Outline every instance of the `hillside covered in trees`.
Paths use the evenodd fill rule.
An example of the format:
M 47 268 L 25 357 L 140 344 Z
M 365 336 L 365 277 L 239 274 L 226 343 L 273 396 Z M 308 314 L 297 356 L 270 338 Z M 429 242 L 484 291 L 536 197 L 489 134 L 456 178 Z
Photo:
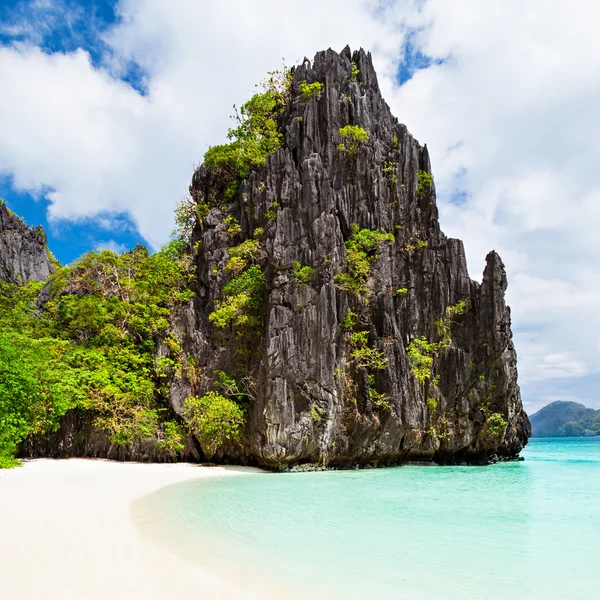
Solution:
M 600 436 L 600 410 L 590 409 L 579 403 L 567 401 L 555 401 L 541 409 L 530 417 L 532 428 L 532 437 L 568 437 L 591 436 Z

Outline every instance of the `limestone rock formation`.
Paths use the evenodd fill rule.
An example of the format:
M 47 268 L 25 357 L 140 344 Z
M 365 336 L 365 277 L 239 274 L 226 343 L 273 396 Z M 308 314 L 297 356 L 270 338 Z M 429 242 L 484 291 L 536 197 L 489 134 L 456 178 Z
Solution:
M 45 281 L 55 269 L 51 261 L 47 247 L 45 233 L 41 227 L 30 228 L 17 216 L 10 211 L 4 202 L 0 200 L 0 279 L 12 283 L 22 283 L 32 280 Z
M 205 460 L 254 464 L 273 469 L 389 465 L 412 461 L 478 464 L 517 457 L 532 431 L 521 402 L 509 310 L 504 300 L 507 281 L 504 265 L 496 252 L 489 252 L 481 284 L 469 278 L 462 241 L 445 237 L 440 229 L 429 153 L 392 114 L 382 97 L 369 53 L 345 49 L 339 54 L 329 49 L 294 69 L 291 96 L 276 121 L 283 143 L 267 160 L 265 168 L 254 169 L 238 188 L 226 189 L 228 174 L 203 165 L 194 172 L 190 188 L 196 217 L 189 245 L 195 269 L 193 299 L 171 315 L 169 334 L 156 335 L 157 357 L 175 365 L 168 381 L 160 379 L 171 409 L 185 421 L 185 399 L 223 388 L 223 378 L 237 382 L 229 396 L 241 397 L 248 408 L 244 436 L 212 450 L 191 437 L 174 456 L 159 452 L 155 440 L 118 447 L 110 443 L 108 433 L 94 428 L 92 415 L 73 409 L 62 418 L 60 429 L 44 439 L 28 439 L 22 453 L 32 456 L 93 456 L 139 460 Z M 13 282 L 47 278 L 53 271 L 42 230 L 31 230 L 0 205 L 0 278 Z
M 302 463 L 341 466 L 400 463 L 411 460 L 482 463 L 494 457 L 514 458 L 526 443 L 531 429 L 521 402 L 508 308 L 504 298 L 507 282 L 504 265 L 496 252 L 488 253 L 482 284 L 469 279 L 462 241 L 445 237 L 440 228 L 428 152 L 391 113 L 381 94 L 369 53 L 345 49 L 339 54 L 331 50 L 318 53 L 312 63 L 306 59 L 294 72 L 291 102 L 278 123 L 285 142 L 268 160 L 266 168 L 254 171 L 243 184 L 234 203 L 213 205 L 207 217 L 197 223 L 194 233 L 197 286 L 194 303 L 174 317 L 173 325 L 187 354 L 193 357 L 201 378 L 184 373 L 171 387 L 170 400 L 178 413 L 186 396 L 201 394 L 211 387 L 211 375 L 219 369 L 246 381 L 251 399 L 245 440 L 240 444 L 228 444 L 214 458 L 252 463 L 278 470 Z M 262 251 L 256 260 L 264 270 L 264 287 L 253 328 L 240 331 L 234 327 L 216 328 L 209 320 L 233 274 L 226 269 L 231 245 L 259 237 Z M 370 266 L 363 291 L 356 295 L 339 276 L 350 271 L 352 236 L 366 229 L 386 235 L 365 251 Z M 189 193 L 199 204 L 209 203 L 215 174 L 202 165 L 194 174 Z M 361 127 L 369 136 L 351 151 L 340 150 L 340 130 L 348 125 Z M 302 83 L 323 83 L 321 91 L 308 99 L 299 91 Z M 234 244 L 228 234 L 227 216 L 238 220 L 242 231 Z M 298 277 L 298 265 L 310 267 L 307 277 Z

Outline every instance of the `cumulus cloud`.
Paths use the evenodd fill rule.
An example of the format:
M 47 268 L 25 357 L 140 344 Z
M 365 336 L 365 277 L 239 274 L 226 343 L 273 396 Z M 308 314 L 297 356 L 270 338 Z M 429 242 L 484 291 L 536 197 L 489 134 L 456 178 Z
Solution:
M 48 53 L 25 41 L 0 48 L 0 79 L 6 92 L 0 99 L 0 125 L 5 143 L 0 147 L 0 172 L 13 175 L 16 187 L 29 191 L 43 191 L 52 204 L 49 217 L 75 219 L 99 213 L 129 211 L 141 234 L 155 247 L 165 242 L 172 228 L 173 206 L 186 189 L 193 169 L 209 145 L 223 141 L 234 103 L 241 104 L 268 70 L 280 66 L 283 55 L 290 64 L 317 50 L 330 46 L 340 49 L 347 43 L 379 50 L 382 63 L 392 63 L 402 43 L 402 35 L 394 35 L 391 26 L 373 15 L 375 4 L 356 0 L 305 3 L 302 12 L 278 1 L 264 0 L 260 10 L 246 1 L 200 2 L 122 1 L 117 5 L 119 24 L 103 34 L 107 49 L 100 66 L 94 65 L 84 48 L 70 53 Z M 128 73 L 133 64 L 143 71 L 143 94 L 120 78 Z
M 486 251 L 493 246 L 503 257 L 509 273 L 508 299 L 511 304 L 520 372 L 526 400 L 545 395 L 541 381 L 552 381 L 555 392 L 577 382 L 579 397 L 592 405 L 600 406 L 600 399 L 593 393 L 600 348 L 595 332 L 600 326 L 600 317 L 596 307 L 600 301 L 600 281 L 596 270 L 600 257 L 600 185 L 595 174 L 600 156 L 600 143 L 592 131 L 600 98 L 600 81 L 592 75 L 600 64 L 600 47 L 594 43 L 599 7 L 587 2 L 564 3 L 539 1 L 482 3 L 475 1 L 449 2 L 430 0 L 414 18 L 419 30 L 416 41 L 422 53 L 444 62 L 419 71 L 399 89 L 390 82 L 387 92 L 391 105 L 419 139 L 427 142 L 432 155 L 443 229 L 449 234 L 464 239 L 472 274 L 481 272 Z M 460 191 L 461 202 L 452 202 Z M 400 4 L 389 10 L 402 11 Z
M 262 0 L 260 4 L 239 0 L 203 1 L 121 0 L 116 4 L 117 24 L 101 32 L 103 55 L 93 61 L 85 49 L 64 53 L 42 52 L 39 38 L 27 37 L 27 20 L 20 17 L 7 25 L 22 28 L 17 42 L 0 47 L 0 130 L 0 173 L 11 175 L 19 189 L 46 194 L 52 203 L 49 215 L 55 219 L 82 219 L 95 215 L 128 212 L 143 236 L 155 247 L 164 242 L 172 228 L 172 210 L 208 145 L 223 142 L 233 103 L 241 104 L 268 70 L 280 65 L 283 56 L 290 64 L 323 48 L 364 47 L 372 51 L 383 91 L 395 114 L 431 152 L 444 231 L 465 241 L 472 276 L 481 274 L 484 256 L 493 247 L 501 253 L 509 272 L 509 292 L 525 396 L 532 403 L 562 391 L 600 406 L 584 383 L 595 384 L 600 345 L 593 333 L 599 326 L 600 277 L 596 273 L 600 255 L 600 188 L 595 173 L 600 160 L 600 142 L 593 130 L 600 98 L 600 45 L 594 43 L 599 9 L 594 3 L 502 0 L 483 3 L 477 0 L 393 2 L 388 0 L 305 1 L 302 8 L 278 1 Z M 398 70 L 404 57 L 410 58 L 410 80 L 398 86 Z M 37 5 L 50 14 L 58 1 L 38 0 Z M 134 71 L 142 73 L 134 88 L 123 80 Z M 552 380 L 555 391 L 548 392 L 539 382 Z

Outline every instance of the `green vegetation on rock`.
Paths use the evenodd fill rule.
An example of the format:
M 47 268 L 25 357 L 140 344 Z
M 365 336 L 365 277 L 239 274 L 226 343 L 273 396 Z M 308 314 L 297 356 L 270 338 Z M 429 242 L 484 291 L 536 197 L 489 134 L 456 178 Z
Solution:
M 314 404 L 312 404 L 310 408 L 312 421 L 316 423 L 320 422 L 326 415 L 327 414 L 325 409 Z
M 236 237 L 241 234 L 241 227 L 236 219 L 231 214 L 224 219 L 224 223 L 227 227 L 227 231 L 230 238 L 232 241 Z
M 258 327 L 261 321 L 257 310 L 262 302 L 264 286 L 264 274 L 262 268 L 258 265 L 253 265 L 225 285 L 222 291 L 222 300 L 215 302 L 215 309 L 209 316 L 209 321 L 216 327 L 222 329 L 230 325 L 240 329 L 250 329 Z
M 438 412 L 438 401 L 433 397 L 429 397 L 426 402 L 429 409 L 432 414 L 432 415 Z
M 394 185 L 398 183 L 398 179 L 397 170 L 398 166 L 396 161 L 390 160 L 386 160 L 383 165 L 382 172 L 385 178 L 390 185 Z
M 298 261 L 294 261 L 293 265 L 294 275 L 295 279 L 302 285 L 309 285 L 312 281 L 314 274 L 314 270 L 311 266 L 303 265 Z
M 438 347 L 444 347 L 449 345 L 451 341 L 451 330 L 450 330 L 453 317 L 465 313 L 467 309 L 467 304 L 466 300 L 462 300 L 454 305 L 448 306 L 446 309 L 443 317 L 435 321 L 435 324 L 439 338 Z
M 290 101 L 291 71 L 284 67 L 283 70 L 270 72 L 269 77 L 262 85 L 262 91 L 255 94 L 235 112 L 234 120 L 237 126 L 229 130 L 228 137 L 232 142 L 211 147 L 204 155 L 204 166 L 211 172 L 223 194 L 223 200 L 230 203 L 235 197 L 242 181 L 248 177 L 252 169 L 265 167 L 267 158 L 283 145 L 283 136 L 278 130 L 277 119 Z
M 431 378 L 432 374 L 433 360 L 433 352 L 437 349 L 437 345 L 429 342 L 425 336 L 422 336 L 413 340 L 406 348 L 412 372 L 420 383 L 422 383 Z
M 355 320 L 357 316 L 352 310 L 348 310 L 341 324 L 342 329 L 352 329 L 355 325 L 356 324 Z
M 151 439 L 161 443 L 163 448 L 174 450 L 182 445 L 176 434 L 176 423 L 168 425 L 173 416 L 166 402 L 161 381 L 182 356 L 175 338 L 172 334 L 170 361 L 155 362 L 156 340 L 168 340 L 169 316 L 176 307 L 188 301 L 193 294 L 187 287 L 192 272 L 189 257 L 181 252 L 181 242 L 174 242 L 152 256 L 141 246 L 120 256 L 111 251 L 92 252 L 52 275 L 48 285 L 49 299 L 40 311 L 36 304 L 38 294 L 43 284 L 32 283 L 24 287 L 0 283 L 0 455 L 11 458 L 21 441 L 30 435 L 49 433 L 57 428 L 61 417 L 69 409 L 75 408 L 92 413 L 95 427 L 106 431 L 114 444 L 126 444 Z
M 265 212 L 265 217 L 267 221 L 273 221 L 277 219 L 277 214 L 280 209 L 281 211 L 281 206 L 279 202 L 276 201 L 272 203 L 270 208 Z
M 368 346 L 368 341 L 369 333 L 366 331 L 354 331 L 346 334 L 346 338 L 350 346 L 351 350 L 350 357 L 353 362 L 355 367 L 366 369 L 368 374 L 369 390 L 369 398 L 374 409 L 386 411 L 390 410 L 390 398 L 388 394 L 379 392 L 376 388 L 374 371 L 382 371 L 388 368 L 388 361 L 384 353 L 376 350 Z
M 339 129 L 338 132 L 341 137 L 342 141 L 337 147 L 337 150 L 346 154 L 350 158 L 354 158 L 358 153 L 359 148 L 361 144 L 369 140 L 369 135 L 362 127 L 354 125 L 348 125 Z
M 379 256 L 379 251 L 384 242 L 395 242 L 394 234 L 366 229 L 362 229 L 356 224 L 352 224 L 350 237 L 345 241 L 347 268 L 346 272 L 335 275 L 335 281 L 338 287 L 357 296 L 364 296 L 368 293 L 367 282 L 371 268 Z
M 176 234 L 179 239 L 190 240 L 194 227 L 198 224 L 201 228 L 204 224 L 204 220 L 208 215 L 210 208 L 207 202 L 197 202 L 188 195 L 180 200 L 175 209 Z
M 200 398 L 194 397 L 187 398 L 184 404 L 183 415 L 190 432 L 197 436 L 204 452 L 210 458 L 224 443 L 240 441 L 243 435 L 246 417 L 244 409 L 234 401 L 215 391 L 211 391 Z
M 369 373 L 368 377 L 369 385 L 369 398 L 374 409 L 381 411 L 389 411 L 391 408 L 390 398 L 389 394 L 378 392 L 375 386 L 375 375 Z
M 251 264 L 253 264 L 259 259 L 262 247 L 260 241 L 257 239 L 248 239 L 237 246 L 229 248 L 228 252 L 230 259 L 226 265 L 225 270 L 237 272 L 244 270 Z
M 455 304 L 447 307 L 443 316 L 434 323 L 436 327 L 439 340 L 435 343 L 431 342 L 424 336 L 413 339 L 406 349 L 410 364 L 411 369 L 417 380 L 422 383 L 431 378 L 433 373 L 433 357 L 435 353 L 445 349 L 451 344 L 451 325 L 453 316 L 464 314 L 468 308 L 467 303 L 464 299 Z
M 418 196 L 423 196 L 431 190 L 433 185 L 433 175 L 426 171 L 420 170 L 417 174 L 417 183 L 416 192 Z
M 379 352 L 373 349 L 368 346 L 368 331 L 359 331 L 349 334 L 349 340 L 352 347 L 351 357 L 355 362 L 357 366 L 366 368 L 370 370 L 379 370 L 386 369 L 388 365 L 388 361 L 383 352 Z
M 304 103 L 308 103 L 313 96 L 319 96 L 324 86 L 324 84 L 320 82 L 316 82 L 309 84 L 305 81 L 300 82 L 300 90 Z
M 507 422 L 502 414 L 495 412 L 488 415 L 486 421 L 486 428 L 493 436 L 498 437 L 503 434 L 507 424 Z

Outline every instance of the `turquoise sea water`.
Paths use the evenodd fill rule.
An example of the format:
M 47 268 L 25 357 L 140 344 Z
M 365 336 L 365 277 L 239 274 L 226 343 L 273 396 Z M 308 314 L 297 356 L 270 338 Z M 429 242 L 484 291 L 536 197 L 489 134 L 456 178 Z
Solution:
M 229 578 L 259 591 L 259 597 L 351 599 L 493 599 L 600 599 L 600 438 L 532 439 L 523 454 L 525 461 L 477 467 L 405 466 L 393 469 L 262 475 L 199 480 L 167 487 L 137 502 L 133 516 L 145 535 Z

